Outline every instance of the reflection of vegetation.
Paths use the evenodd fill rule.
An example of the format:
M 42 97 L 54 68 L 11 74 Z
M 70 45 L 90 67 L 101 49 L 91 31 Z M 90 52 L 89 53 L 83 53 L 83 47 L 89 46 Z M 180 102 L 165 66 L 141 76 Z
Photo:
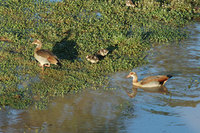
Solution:
M 177 115 L 177 114 L 170 112 L 160 110 L 162 111 L 158 111 L 154 109 L 143 109 L 146 110 L 148 112 L 152 113 L 153 114 L 157 114 L 166 116 L 170 116 Z
M 190 79 L 189 84 L 186 89 L 191 89 L 193 87 L 197 87 L 195 88 L 199 87 L 200 83 L 198 80 Z
M 108 80 L 105 75 L 118 71 L 130 69 L 144 63 L 144 59 L 152 43 L 174 41 L 178 41 L 186 37 L 187 33 L 180 28 L 194 18 L 198 20 L 200 11 L 198 7 L 200 3 L 193 1 L 183 0 L 179 1 L 175 0 L 169 0 L 158 2 L 154 0 L 150 2 L 146 0 L 140 1 L 134 1 L 135 8 L 125 6 L 125 1 L 118 0 L 100 1 L 86 0 L 88 1 L 76 0 L 66 0 L 63 2 L 48 2 L 41 0 L 40 2 L 31 0 L 24 1 L 14 0 L 3 1 L 0 5 L 0 36 L 2 41 L 0 42 L 1 48 L 0 82 L 1 86 L 0 91 L 0 103 L 2 106 L 9 105 L 15 108 L 23 108 L 27 107 L 33 103 L 36 103 L 37 107 L 42 108 L 47 104 L 50 98 L 59 95 L 64 95 L 72 90 L 76 92 L 89 87 L 96 88 L 107 84 Z M 30 77 L 37 77 L 40 70 L 33 56 L 33 51 L 34 47 L 30 45 L 33 39 L 40 39 L 44 44 L 43 48 L 51 50 L 60 57 L 63 65 L 63 69 L 58 69 L 56 66 L 51 68 L 46 68 L 46 74 L 42 79 L 34 80 Z M 86 61 L 85 56 L 89 54 L 94 53 L 101 48 L 107 48 L 117 47 L 103 60 L 96 64 L 92 64 Z M 28 83 L 23 87 L 19 88 L 18 85 L 25 81 Z

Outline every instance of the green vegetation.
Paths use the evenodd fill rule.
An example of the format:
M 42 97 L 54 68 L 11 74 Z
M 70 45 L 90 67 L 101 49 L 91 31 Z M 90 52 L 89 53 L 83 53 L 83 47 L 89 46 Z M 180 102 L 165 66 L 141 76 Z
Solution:
M 26 108 L 32 105 L 40 109 L 44 108 L 52 97 L 64 95 L 70 92 L 77 92 L 81 90 L 91 88 L 95 89 L 104 88 L 109 88 L 109 74 L 120 71 L 129 70 L 146 63 L 145 59 L 152 44 L 179 41 L 185 38 L 188 34 L 182 27 L 194 20 L 199 20 L 200 12 L 198 0 L 163 0 L 159 1 L 153 0 L 145 0 L 135 1 L 136 8 L 126 6 L 125 1 L 119 0 L 95 1 L 97 0 L 67 0 L 60 2 L 48 2 L 44 0 L 18 0 L 0 0 L 0 41 L 0 61 L 1 59 L 0 68 L 0 103 L 1 107 L 10 106 L 14 108 Z M 62 69 L 53 65 L 45 70 L 45 75 L 42 77 L 41 70 L 33 56 L 33 51 L 35 47 L 30 43 L 35 39 L 40 39 L 43 43 L 43 48 L 51 50 L 60 58 L 63 65 Z M 86 55 L 93 54 L 101 48 L 108 48 L 111 52 L 102 60 L 96 64 L 92 64 L 85 59 Z

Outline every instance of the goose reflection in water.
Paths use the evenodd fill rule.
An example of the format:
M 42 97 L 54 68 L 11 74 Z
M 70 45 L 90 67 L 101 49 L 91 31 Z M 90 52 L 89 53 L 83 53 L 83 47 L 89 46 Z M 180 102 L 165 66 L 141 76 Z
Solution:
M 168 94 L 169 94 L 169 93 L 168 89 L 164 86 L 162 86 L 160 87 L 146 88 L 140 88 L 138 89 L 142 89 L 146 92 L 155 93 L 157 93 L 166 94 L 164 95 Z M 131 98 L 133 98 L 137 95 L 138 87 L 134 86 L 132 88 L 132 92 L 130 92 L 126 89 L 128 88 L 123 88 L 128 96 Z

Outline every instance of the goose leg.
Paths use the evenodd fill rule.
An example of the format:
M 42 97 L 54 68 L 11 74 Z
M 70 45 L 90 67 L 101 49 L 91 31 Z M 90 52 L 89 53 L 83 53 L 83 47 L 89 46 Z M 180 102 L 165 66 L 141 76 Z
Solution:
M 44 65 L 42 65 L 42 74 L 44 74 Z
M 164 81 L 162 85 L 164 86 L 167 81 L 168 80 Z
M 49 67 L 50 67 L 50 64 L 44 66 Z

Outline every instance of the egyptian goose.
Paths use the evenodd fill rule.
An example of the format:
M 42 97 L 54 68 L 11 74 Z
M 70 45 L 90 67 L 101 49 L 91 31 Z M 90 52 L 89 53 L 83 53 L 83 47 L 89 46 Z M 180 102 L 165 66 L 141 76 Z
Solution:
M 87 55 L 86 58 L 89 62 L 94 63 L 96 63 L 100 60 L 99 59 L 97 56 L 93 55 Z
M 39 63 L 41 63 L 38 65 L 42 67 L 42 72 L 44 72 L 44 66 L 49 67 L 50 67 L 50 64 L 53 64 L 61 66 L 61 64 L 59 60 L 51 51 L 43 49 L 41 49 L 42 45 L 41 41 L 37 40 L 36 40 L 32 42 L 32 44 L 36 44 L 37 45 L 34 51 L 34 56 Z
M 133 0 L 126 0 L 126 6 L 135 7 L 135 6 L 132 1 Z
M 128 76 L 126 77 L 128 78 L 132 77 L 133 79 L 133 85 L 139 87 L 144 88 L 148 88 L 159 87 L 164 86 L 164 85 L 168 79 L 172 77 L 171 75 L 160 75 L 147 77 L 143 79 L 140 81 L 138 81 L 138 78 L 136 73 L 134 72 L 130 72 Z

